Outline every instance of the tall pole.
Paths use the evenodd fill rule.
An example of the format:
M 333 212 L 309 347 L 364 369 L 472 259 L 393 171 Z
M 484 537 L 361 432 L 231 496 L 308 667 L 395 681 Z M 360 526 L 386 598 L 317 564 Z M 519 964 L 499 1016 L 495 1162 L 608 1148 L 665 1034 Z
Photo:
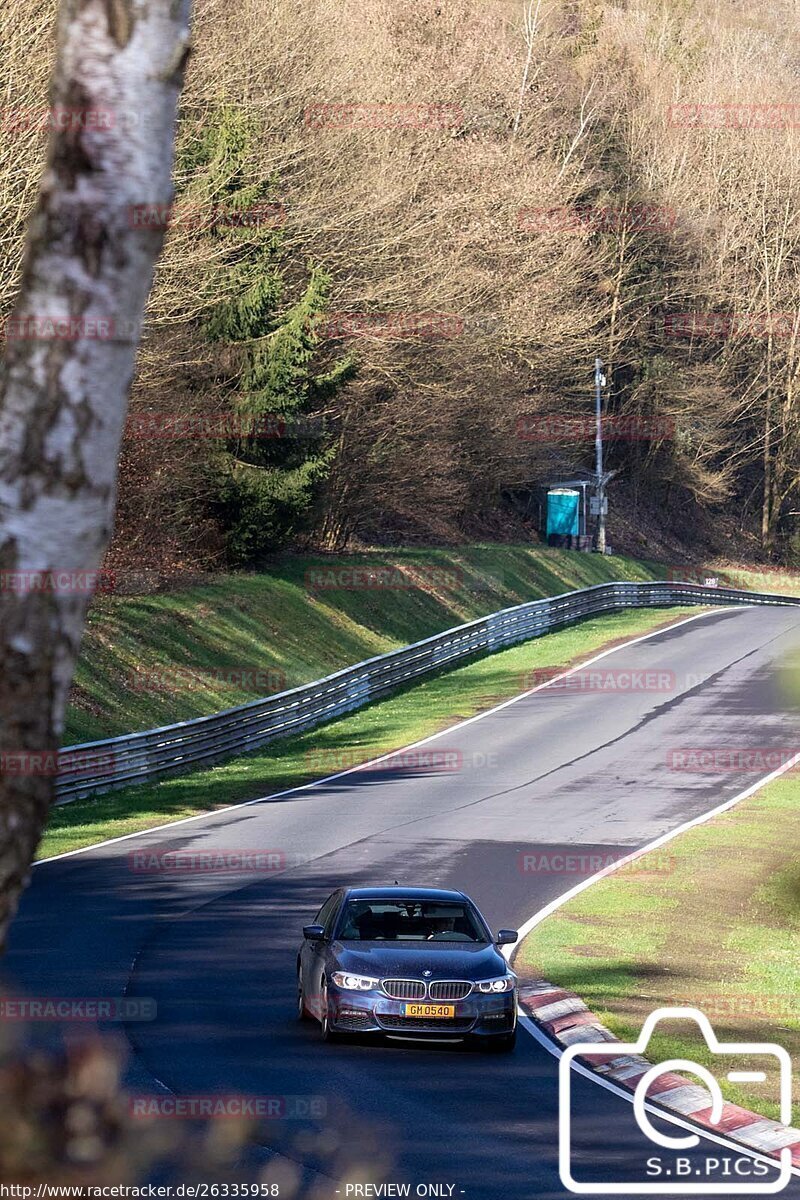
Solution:
M 597 547 L 598 553 L 605 554 L 606 550 L 605 484 L 603 469 L 602 418 L 601 406 L 602 402 L 602 386 L 605 381 L 602 374 L 603 361 L 596 356 L 595 365 L 596 434 L 596 491 L 598 502 Z

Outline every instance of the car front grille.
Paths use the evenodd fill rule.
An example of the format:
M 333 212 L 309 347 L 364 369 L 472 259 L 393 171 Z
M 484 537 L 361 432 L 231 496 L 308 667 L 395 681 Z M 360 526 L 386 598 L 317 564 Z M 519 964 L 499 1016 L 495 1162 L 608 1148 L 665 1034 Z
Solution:
M 382 984 L 384 992 L 392 999 L 403 1000 L 422 1000 L 426 994 L 426 985 L 423 981 L 404 979 L 385 979 Z
M 388 979 L 383 981 L 383 990 L 390 998 L 398 1000 L 420 1000 L 428 998 L 437 1001 L 455 1001 L 464 999 L 472 993 L 473 985 L 468 981 L 455 980 L 437 981 L 426 984 L 423 980 L 401 979 Z
M 447 1034 L 455 1032 L 465 1032 L 471 1028 L 475 1021 L 475 1017 L 459 1018 L 432 1019 L 421 1017 L 408 1017 L 392 1014 L 385 1014 L 375 1013 L 379 1024 L 385 1030 L 400 1032 L 405 1031 L 418 1031 L 437 1032 Z
M 467 981 L 438 981 L 430 983 L 429 988 L 430 999 L 438 1001 L 452 1001 L 465 999 L 471 992 L 473 985 Z

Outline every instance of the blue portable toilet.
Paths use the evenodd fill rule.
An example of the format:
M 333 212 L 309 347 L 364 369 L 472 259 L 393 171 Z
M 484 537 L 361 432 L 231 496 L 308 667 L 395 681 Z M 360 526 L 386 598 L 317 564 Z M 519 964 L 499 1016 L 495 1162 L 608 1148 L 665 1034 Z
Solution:
M 580 494 L 577 490 L 564 488 L 557 488 L 548 490 L 547 497 L 547 510 L 546 533 L 548 542 L 552 534 L 561 537 L 578 537 L 580 530 Z

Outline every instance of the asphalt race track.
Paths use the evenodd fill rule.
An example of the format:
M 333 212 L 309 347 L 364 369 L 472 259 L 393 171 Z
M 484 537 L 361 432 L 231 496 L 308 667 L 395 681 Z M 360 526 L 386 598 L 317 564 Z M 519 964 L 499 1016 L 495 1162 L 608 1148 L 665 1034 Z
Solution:
M 672 682 L 664 691 L 573 692 L 547 688 L 437 737 L 426 749 L 447 750 L 446 769 L 411 756 L 406 762 L 356 772 L 302 790 L 40 865 L 19 910 L 5 967 L 7 988 L 29 996 L 139 996 L 157 1000 L 157 1020 L 126 1024 L 134 1091 L 315 1097 L 327 1107 L 324 1127 L 356 1166 L 374 1153 L 388 1157 L 392 1182 L 454 1184 L 454 1197 L 565 1197 L 557 1169 L 557 1061 L 524 1030 L 511 1057 L 403 1044 L 321 1044 L 317 1025 L 295 1020 L 295 959 L 301 929 L 336 885 L 394 883 L 462 888 L 474 897 L 492 926 L 517 926 L 582 878 L 559 870 L 524 870 L 525 856 L 616 854 L 638 847 L 744 790 L 764 772 L 731 767 L 699 772 L 668 767 L 668 753 L 691 747 L 789 749 L 797 744 L 797 723 L 782 685 L 782 662 L 800 646 L 800 610 L 757 607 L 713 612 L 613 652 L 603 668 L 658 671 Z M 641 1177 L 641 1165 L 653 1148 L 634 1125 L 631 1106 L 586 1079 L 575 1078 L 575 1124 L 579 1161 L 592 1164 L 596 1178 L 614 1183 Z M 133 854 L 155 847 L 276 852 L 286 855 L 284 870 L 262 874 L 154 873 L 137 870 Z M 304 1121 L 275 1120 L 273 1143 L 324 1172 L 319 1140 L 295 1138 Z M 782 1194 L 800 1198 L 800 1179 Z

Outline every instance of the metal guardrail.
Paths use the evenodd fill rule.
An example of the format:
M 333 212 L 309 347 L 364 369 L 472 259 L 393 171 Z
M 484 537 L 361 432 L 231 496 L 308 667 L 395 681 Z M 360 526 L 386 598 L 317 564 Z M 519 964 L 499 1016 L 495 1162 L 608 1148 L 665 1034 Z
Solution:
M 800 598 L 680 583 L 615 581 L 507 608 L 404 647 L 351 666 L 314 682 L 199 719 L 63 749 L 56 793 L 59 804 L 97 792 L 134 785 L 250 752 L 276 739 L 310 729 L 381 698 L 409 682 L 483 653 L 495 651 L 536 637 L 584 617 L 618 609 L 686 605 L 800 605 Z

